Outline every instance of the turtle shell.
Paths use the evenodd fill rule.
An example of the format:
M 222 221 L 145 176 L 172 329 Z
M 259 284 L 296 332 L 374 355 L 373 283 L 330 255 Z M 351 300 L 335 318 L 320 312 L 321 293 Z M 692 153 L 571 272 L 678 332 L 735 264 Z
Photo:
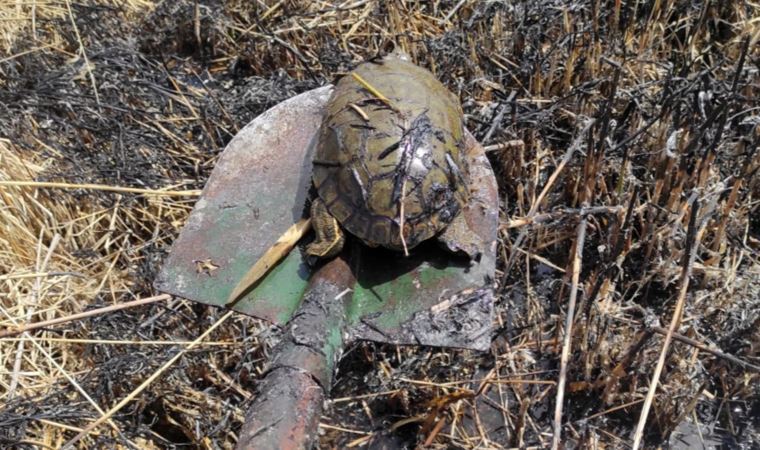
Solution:
M 321 127 L 314 161 L 313 182 L 329 213 L 336 218 L 343 228 L 371 247 L 380 246 L 395 250 L 410 249 L 443 230 L 463 208 L 469 197 L 465 178 L 468 170 L 464 155 L 463 110 L 454 95 L 428 71 L 397 55 L 390 55 L 382 59 L 363 63 L 354 70 L 361 80 L 351 74 L 342 77 L 337 83 L 329 101 Z M 403 231 L 403 240 L 399 229 L 403 225 Z M 389 101 L 378 98 L 378 93 Z

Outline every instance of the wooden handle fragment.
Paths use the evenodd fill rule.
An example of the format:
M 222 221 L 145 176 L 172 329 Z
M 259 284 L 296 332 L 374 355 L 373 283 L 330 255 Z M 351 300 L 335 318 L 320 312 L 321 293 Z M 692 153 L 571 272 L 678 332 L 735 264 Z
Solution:
M 278 449 L 293 450 L 310 450 L 318 437 L 318 426 L 323 400 L 330 392 L 335 367 L 342 351 L 346 304 L 350 301 L 356 280 L 346 260 L 339 256 L 327 262 L 312 277 L 299 310 L 290 321 L 283 337 L 273 351 L 272 360 L 263 378 L 258 383 L 257 395 L 249 407 L 236 450 Z

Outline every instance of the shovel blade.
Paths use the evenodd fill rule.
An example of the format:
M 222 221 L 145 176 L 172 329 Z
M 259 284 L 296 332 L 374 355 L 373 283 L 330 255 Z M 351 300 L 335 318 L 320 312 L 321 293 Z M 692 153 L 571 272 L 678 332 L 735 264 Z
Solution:
M 290 226 L 302 217 L 311 177 L 311 161 L 325 105 L 332 91 L 332 86 L 325 86 L 296 96 L 277 105 L 254 119 L 231 140 L 223 152 L 206 185 L 160 272 L 155 285 L 158 290 L 206 304 L 222 306 L 245 273 Z M 299 304 L 311 272 L 297 251 L 293 251 L 268 273 L 265 279 L 238 301 L 234 310 L 278 324 L 286 323 Z
M 301 94 L 274 107 L 252 121 L 227 146 L 161 271 L 155 285 L 161 291 L 206 304 L 223 306 L 237 283 L 266 250 L 296 221 L 304 216 L 304 205 L 311 182 L 311 165 L 324 107 L 332 91 L 331 85 Z M 347 311 L 347 340 L 360 339 L 401 344 L 441 346 L 486 350 L 490 345 L 490 333 L 493 317 L 493 296 L 491 286 L 495 270 L 498 217 L 498 197 L 495 176 L 482 148 L 468 132 L 467 150 L 472 172 L 470 183 L 473 200 L 464 211 L 471 229 L 487 244 L 481 259 L 474 263 L 454 257 L 430 242 L 417 246 L 410 257 L 382 250 L 361 248 L 352 253 L 352 266 L 357 278 L 352 302 Z M 283 326 L 299 306 L 312 272 L 296 248 L 233 306 L 236 311 Z

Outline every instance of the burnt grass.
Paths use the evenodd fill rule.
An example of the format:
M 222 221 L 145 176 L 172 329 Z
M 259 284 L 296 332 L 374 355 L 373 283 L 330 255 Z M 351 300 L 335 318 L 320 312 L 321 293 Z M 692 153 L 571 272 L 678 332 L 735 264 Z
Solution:
M 667 329 L 679 299 L 683 266 L 691 269 L 678 333 L 735 358 L 717 356 L 678 340 L 671 343 L 644 434 L 646 447 L 688 448 L 682 437 L 699 435 L 722 448 L 760 448 L 760 165 L 757 148 L 760 137 L 760 53 L 757 42 L 757 7 L 745 2 L 576 1 L 460 2 L 278 2 L 206 1 L 159 1 L 153 9 L 135 11 L 115 2 L 82 1 L 70 5 L 90 66 L 85 63 L 69 16 L 43 20 L 36 37 L 61 36 L 56 48 L 26 52 L 38 46 L 29 30 L 0 61 L 0 134 L 21 154 L 52 162 L 37 180 L 150 188 L 201 189 L 223 147 L 245 123 L 284 99 L 330 82 L 362 60 L 390 50 L 396 42 L 406 48 L 417 63 L 432 70 L 462 101 L 469 130 L 486 148 L 499 180 L 502 219 L 496 287 L 498 317 L 490 353 L 358 343 L 346 349 L 322 422 L 319 448 L 509 448 L 542 448 L 550 445 L 564 328 L 574 262 L 579 264 L 579 284 L 565 390 L 562 437 L 565 448 L 628 447 L 664 341 L 656 326 Z M 195 349 L 113 417 L 122 434 L 105 426 L 85 443 L 103 448 L 137 442 L 152 448 L 231 448 L 278 331 L 251 319 L 240 317 L 218 329 L 210 339 L 236 345 Z M 148 340 L 196 338 L 222 313 L 211 308 L 177 301 L 121 311 L 67 325 L 70 337 Z M 177 351 L 176 347 L 82 344 L 66 350 L 90 367 L 75 378 L 102 405 L 115 405 Z M 0 447 L 32 448 L 40 418 L 81 427 L 100 416 L 67 384 L 59 383 L 0 405 Z M 180 226 L 140 227 L 138 217 L 123 244 L 131 253 L 116 262 L 133 284 L 128 299 L 156 294 L 150 286 Z M 111 193 L 80 189 L 57 194 L 108 208 L 117 201 Z M 146 208 L 147 198 L 128 194 L 118 200 L 123 207 Z M 82 260 L 103 258 L 98 248 L 76 252 Z M 699 229 L 694 242 L 688 238 L 691 215 Z M 110 298 L 105 292 L 88 307 L 102 306 Z M 576 236 L 580 223 L 585 224 L 585 241 Z M 579 262 L 571 257 L 582 244 Z M 77 433 L 59 430 L 68 440 Z

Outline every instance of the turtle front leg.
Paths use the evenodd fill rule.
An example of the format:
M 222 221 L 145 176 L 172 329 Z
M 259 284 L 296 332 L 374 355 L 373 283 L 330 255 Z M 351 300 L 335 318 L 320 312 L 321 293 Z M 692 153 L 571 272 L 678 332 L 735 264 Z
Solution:
M 345 236 L 339 225 L 337 220 L 329 213 L 326 206 L 322 200 L 318 197 L 312 202 L 311 211 L 311 216 L 312 222 L 316 235 L 316 239 L 306 247 L 306 254 L 311 257 L 317 259 L 327 259 L 336 256 L 343 248 L 345 241 Z
M 463 253 L 468 256 L 470 260 L 478 261 L 485 252 L 485 248 L 486 244 L 474 230 L 468 224 L 465 216 L 464 211 L 460 211 L 437 238 L 439 243 L 448 251 L 452 253 Z

